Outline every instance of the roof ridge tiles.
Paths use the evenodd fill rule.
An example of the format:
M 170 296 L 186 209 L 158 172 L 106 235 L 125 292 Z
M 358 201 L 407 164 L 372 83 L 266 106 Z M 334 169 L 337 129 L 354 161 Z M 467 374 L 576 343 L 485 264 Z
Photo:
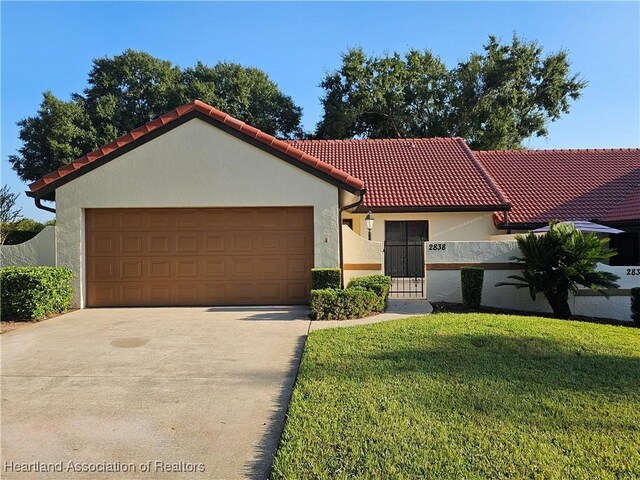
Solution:
M 510 204 L 508 197 L 486 168 L 481 164 L 475 156 L 474 153 L 467 144 L 461 137 L 454 137 L 460 145 L 466 154 L 482 175 L 486 180 L 497 195 L 500 200 L 505 204 Z
M 320 144 L 333 143 L 378 143 L 391 142 L 389 143 L 402 142 L 419 141 L 423 142 L 436 141 L 443 141 L 452 142 L 461 137 L 407 137 L 405 138 L 360 138 L 338 139 L 287 139 L 286 141 L 290 143 L 316 143 Z
M 566 152 L 570 153 L 577 152 L 591 152 L 595 153 L 616 152 L 640 152 L 640 148 L 632 147 L 628 147 L 624 148 L 587 148 L 583 149 L 579 148 L 566 148 L 544 149 L 522 149 L 518 150 L 514 149 L 504 150 L 471 150 L 475 153 L 486 154 L 499 153 L 497 154 L 514 153 L 562 153 Z

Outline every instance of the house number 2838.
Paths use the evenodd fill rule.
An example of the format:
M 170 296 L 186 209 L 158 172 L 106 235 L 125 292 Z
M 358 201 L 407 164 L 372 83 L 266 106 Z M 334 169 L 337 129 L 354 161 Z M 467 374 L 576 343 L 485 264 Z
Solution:
M 628 268 L 627 271 L 627 275 L 634 276 L 640 276 L 640 268 Z
M 429 244 L 428 249 L 428 250 L 433 251 L 442 251 L 446 250 L 446 244 L 437 243 L 435 244 Z

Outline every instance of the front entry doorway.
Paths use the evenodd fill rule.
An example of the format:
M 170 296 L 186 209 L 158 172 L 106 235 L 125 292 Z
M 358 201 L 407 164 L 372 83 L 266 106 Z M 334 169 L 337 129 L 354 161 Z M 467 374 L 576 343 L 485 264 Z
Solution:
M 384 244 L 385 266 L 385 274 L 392 277 L 392 284 L 390 295 L 397 298 L 424 298 L 425 288 L 424 242 L 428 241 L 428 221 L 385 221 L 385 240 Z

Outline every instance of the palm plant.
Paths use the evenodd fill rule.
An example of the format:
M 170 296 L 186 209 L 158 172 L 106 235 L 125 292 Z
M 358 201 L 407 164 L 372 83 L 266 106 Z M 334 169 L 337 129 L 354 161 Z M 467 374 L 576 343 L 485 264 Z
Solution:
M 533 301 L 538 293 L 543 293 L 555 315 L 560 318 L 568 318 L 572 315 L 568 300 L 569 292 L 575 293 L 579 286 L 587 287 L 608 297 L 605 288 L 617 288 L 618 276 L 608 272 L 596 271 L 596 262 L 607 260 L 616 252 L 606 247 L 607 239 L 601 240 L 593 233 L 584 234 L 569 223 L 552 223 L 548 233 L 538 236 L 531 232 L 525 236 L 515 237 L 523 257 L 511 257 L 517 262 L 523 264 L 524 268 L 521 275 L 512 275 L 507 277 L 518 282 L 500 282 L 495 286 L 514 286 L 519 289 L 528 288 Z

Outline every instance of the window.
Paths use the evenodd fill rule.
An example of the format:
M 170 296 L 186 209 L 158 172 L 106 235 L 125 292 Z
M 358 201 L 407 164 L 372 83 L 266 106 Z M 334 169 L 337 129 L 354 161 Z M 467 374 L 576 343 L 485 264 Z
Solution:
M 611 258 L 610 263 L 612 265 L 617 266 L 640 265 L 640 233 L 636 232 L 627 232 L 620 234 L 610 235 L 609 247 L 617 250 L 617 255 Z
M 343 218 L 342 220 L 342 224 L 347 226 L 351 229 L 353 230 L 353 219 L 349 218 Z

